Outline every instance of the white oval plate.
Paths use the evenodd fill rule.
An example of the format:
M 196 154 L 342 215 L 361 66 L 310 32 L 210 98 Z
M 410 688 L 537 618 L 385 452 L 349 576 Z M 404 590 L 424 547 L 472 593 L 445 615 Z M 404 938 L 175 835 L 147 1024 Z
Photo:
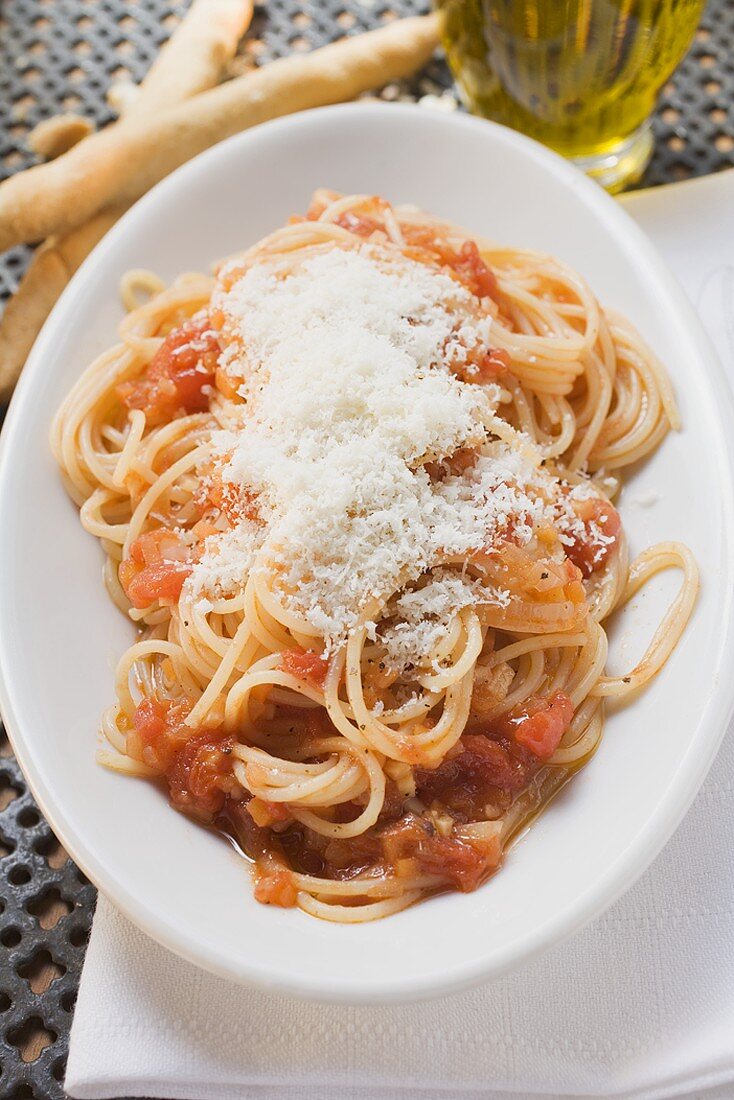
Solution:
M 80 867 L 125 914 L 163 945 L 219 975 L 303 996 L 348 1001 L 389 1001 L 454 990 L 507 971 L 579 928 L 633 883 L 673 831 L 703 780 L 726 726 L 734 692 L 732 427 L 729 395 L 711 348 L 683 294 L 637 227 L 609 197 L 560 159 L 510 130 L 464 117 L 449 117 L 412 107 L 359 104 L 299 114 L 235 137 L 183 167 L 143 199 L 102 242 L 69 286 L 38 339 L 8 416 L 0 469 L 0 508 L 5 528 L 0 554 L 0 663 L 3 675 L 2 707 L 19 760 L 44 814 Z M 82 368 L 114 339 L 121 312 L 117 283 L 127 268 L 150 267 L 168 280 L 246 246 L 306 206 L 316 186 L 381 194 L 396 202 L 413 202 L 489 238 L 553 253 L 584 273 L 603 302 L 628 314 L 668 366 L 680 401 L 684 430 L 670 437 L 627 486 L 621 508 L 634 552 L 658 539 L 681 538 L 691 546 L 702 569 L 702 592 L 688 631 L 661 675 L 634 704 L 610 716 L 601 750 L 513 850 L 499 875 L 472 895 L 446 894 L 372 925 L 339 926 L 254 902 L 248 870 L 224 842 L 170 809 L 159 789 L 103 770 L 93 761 L 99 714 L 112 698 L 114 663 L 132 638 L 132 628 L 111 605 L 101 582 L 101 549 L 80 527 L 76 510 L 63 489 L 46 440 L 52 415 Z M 613 638 L 614 668 L 632 665 L 678 579 L 660 581 L 623 615 Z

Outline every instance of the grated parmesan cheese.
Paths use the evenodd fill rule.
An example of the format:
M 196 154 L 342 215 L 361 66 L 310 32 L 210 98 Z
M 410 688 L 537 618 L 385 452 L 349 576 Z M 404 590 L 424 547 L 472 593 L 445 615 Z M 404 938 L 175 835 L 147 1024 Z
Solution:
M 389 600 L 452 556 L 461 556 L 486 545 L 509 524 L 521 543 L 530 539 L 534 525 L 557 515 L 539 489 L 549 478 L 516 449 L 492 439 L 487 427 L 502 395 L 497 386 L 460 382 L 449 367 L 466 359 L 467 349 L 489 346 L 491 319 L 481 312 L 477 299 L 452 277 L 370 242 L 353 249 L 317 250 L 284 271 L 282 258 L 257 260 L 227 290 L 219 283 L 212 304 L 224 315 L 222 364 L 245 403 L 224 402 L 221 430 L 212 439 L 212 465 L 225 484 L 257 504 L 259 522 L 245 516 L 231 532 L 207 539 L 207 551 L 188 582 L 201 600 L 239 590 L 253 569 L 271 570 L 273 585 L 286 609 L 303 617 L 325 639 L 327 650 L 338 646 L 367 614 L 382 613 Z M 383 633 L 389 656 L 397 664 L 415 663 L 437 645 L 457 611 L 477 601 L 476 584 L 442 570 L 419 593 L 405 592 L 396 602 L 397 621 Z M 463 448 L 482 449 L 474 466 L 457 473 L 445 465 L 438 476 L 434 466 Z M 503 604 L 508 594 L 484 590 L 484 597 Z
M 371 624 L 369 631 L 371 637 L 380 639 L 386 650 L 392 667 L 402 671 L 407 667 L 420 665 L 448 635 L 450 619 L 465 608 L 482 600 L 481 586 L 477 582 L 438 568 L 423 587 L 402 592 L 386 609 L 387 625 L 378 633 L 377 624 Z

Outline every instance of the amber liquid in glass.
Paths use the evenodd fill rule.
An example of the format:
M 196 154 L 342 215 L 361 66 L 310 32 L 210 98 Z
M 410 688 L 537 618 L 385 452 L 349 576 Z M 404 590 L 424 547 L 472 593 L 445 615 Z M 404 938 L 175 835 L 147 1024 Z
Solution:
M 706 0 L 436 0 L 443 17 L 443 37 L 447 55 L 461 93 L 470 110 L 521 131 L 573 159 L 611 190 L 617 190 L 641 174 L 653 148 L 648 121 L 658 92 L 688 49 Z

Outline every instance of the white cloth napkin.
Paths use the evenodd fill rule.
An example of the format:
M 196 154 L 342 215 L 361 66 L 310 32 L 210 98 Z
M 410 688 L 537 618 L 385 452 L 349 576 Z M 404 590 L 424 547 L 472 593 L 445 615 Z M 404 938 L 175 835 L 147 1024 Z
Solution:
M 485 1098 L 613 1096 L 645 1100 L 706 1092 L 706 1100 L 733 1100 L 734 1091 L 734 736 L 730 735 L 683 826 L 641 881 L 605 915 L 574 938 L 516 974 L 472 992 L 416 1005 L 389 1008 L 310 1005 L 242 988 L 206 974 L 153 943 L 100 897 L 84 969 L 72 1030 L 66 1087 L 73 1098 L 138 1096 L 193 1100 L 458 1100 L 472 1095 Z M 697 306 L 734 381 L 734 171 L 719 176 L 628 197 L 624 204 L 651 235 Z

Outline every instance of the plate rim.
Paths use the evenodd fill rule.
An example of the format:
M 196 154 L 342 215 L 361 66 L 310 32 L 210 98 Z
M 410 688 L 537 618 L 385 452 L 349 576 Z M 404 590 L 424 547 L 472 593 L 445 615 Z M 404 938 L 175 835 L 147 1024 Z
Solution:
M 6 672 L 10 649 L 4 623 L 0 620 L 0 708 L 13 750 L 38 805 L 75 863 L 105 896 L 133 923 L 161 945 L 203 969 L 227 979 L 313 1001 L 371 1004 L 401 1003 L 460 991 L 503 975 L 570 937 L 611 905 L 644 873 L 684 818 L 717 753 L 734 710 L 734 680 L 721 675 L 702 715 L 713 729 L 694 756 L 687 750 L 662 797 L 656 812 L 636 844 L 621 852 L 592 887 L 535 929 L 534 934 L 508 944 L 500 958 L 477 957 L 433 975 L 383 981 L 377 987 L 358 979 L 337 984 L 329 974 L 317 980 L 286 976 L 261 962 L 236 960 L 169 923 L 162 913 L 134 894 L 89 852 L 85 840 L 68 821 L 63 803 L 46 784 L 37 767 L 31 743 L 27 743 L 13 701 L 14 692 Z M 583 197 L 610 234 L 633 248 L 652 285 L 662 290 L 667 307 L 676 312 L 706 368 L 705 375 L 717 408 L 711 412 L 719 428 L 718 444 L 726 458 L 720 474 L 728 491 L 722 501 L 721 545 L 724 551 L 725 572 L 718 583 L 726 596 L 720 643 L 712 677 L 734 664 L 734 622 L 731 611 L 734 586 L 734 438 L 734 416 L 734 400 L 719 359 L 693 306 L 649 239 L 627 211 L 569 163 L 531 139 L 498 124 L 460 114 L 448 116 L 435 113 L 437 129 L 447 124 L 472 129 L 479 140 L 490 131 L 497 142 L 513 146 Z M 222 149 L 255 143 L 263 132 L 285 131 L 316 121 L 328 128 L 331 119 L 350 113 L 358 119 L 387 112 L 408 122 L 417 112 L 424 121 L 430 112 L 418 105 L 362 102 L 311 109 L 264 123 L 220 142 L 175 170 L 135 203 L 90 254 L 62 294 L 37 339 L 10 404 L 0 440 L 0 511 L 8 483 L 13 480 L 12 443 L 33 409 L 26 410 L 42 372 L 44 354 L 78 286 L 126 233 L 128 222 L 177 180 L 222 155 Z

